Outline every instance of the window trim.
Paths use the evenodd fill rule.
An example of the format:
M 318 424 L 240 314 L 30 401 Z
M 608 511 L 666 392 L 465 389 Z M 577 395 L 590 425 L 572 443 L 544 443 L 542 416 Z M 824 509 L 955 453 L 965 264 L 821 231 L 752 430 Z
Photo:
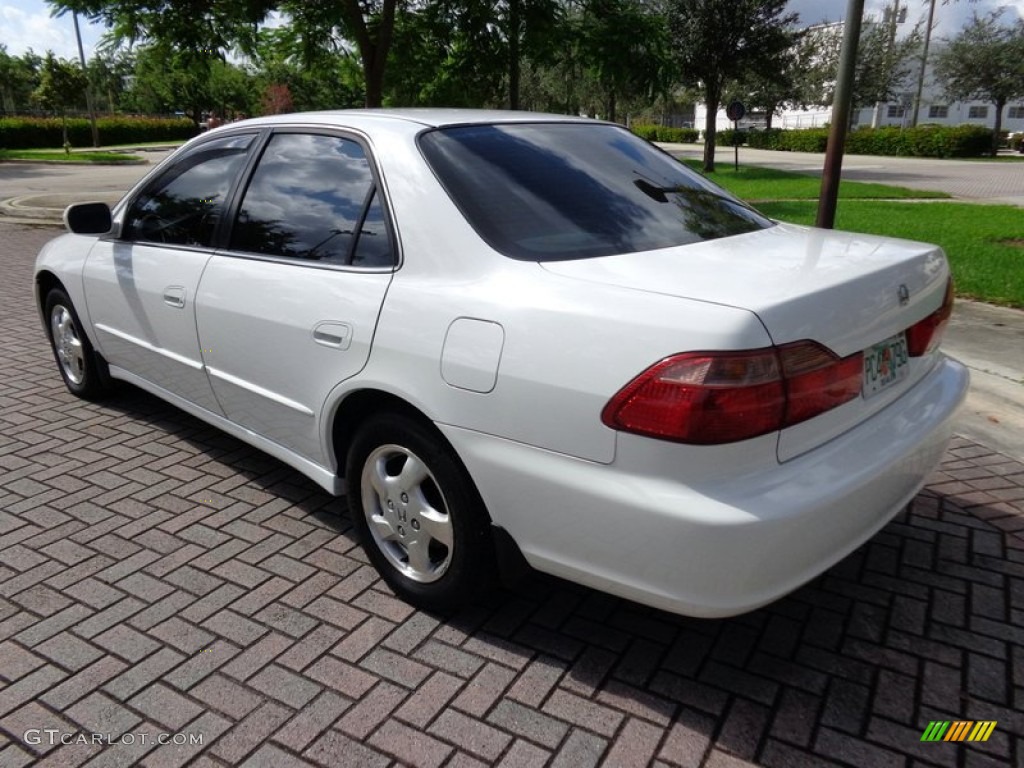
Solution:
M 116 231 L 108 238 L 120 243 L 194 252 L 214 253 L 220 246 L 220 235 L 231 210 L 234 196 L 251 163 L 255 148 L 261 144 L 263 129 L 249 127 L 235 131 L 205 137 L 180 154 L 173 154 L 137 183 L 115 208 Z M 141 240 L 131 236 L 127 220 L 129 212 L 143 194 L 183 161 L 208 149 L 211 143 L 247 135 L 252 137 L 249 146 L 244 149 L 244 161 L 231 183 L 225 196 L 222 214 L 212 234 L 208 245 L 197 245 Z
M 250 160 L 243 169 L 240 182 L 237 186 L 226 210 L 222 235 L 217 251 L 218 255 L 284 264 L 307 268 L 360 273 L 393 273 L 403 265 L 403 252 L 399 241 L 389 198 L 383 185 L 381 173 L 368 137 L 355 130 L 327 126 L 285 125 L 265 128 L 264 133 Z M 257 166 L 272 138 L 279 134 L 318 135 L 352 141 L 360 146 L 368 163 L 372 179 L 370 190 L 364 199 L 358 225 L 361 229 L 374 190 L 380 192 L 383 201 L 382 208 L 390 240 L 394 263 L 387 267 L 328 263 L 234 249 L 230 247 L 231 237 L 244 196 L 250 186 Z M 353 239 L 348 256 L 350 263 L 357 238 Z

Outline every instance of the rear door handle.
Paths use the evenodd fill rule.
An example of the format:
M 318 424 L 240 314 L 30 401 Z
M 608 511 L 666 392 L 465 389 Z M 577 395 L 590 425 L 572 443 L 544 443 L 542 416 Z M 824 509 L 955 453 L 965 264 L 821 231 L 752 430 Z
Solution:
M 163 292 L 163 300 L 165 304 L 175 308 L 184 308 L 186 301 L 186 289 L 181 286 L 167 286 Z
M 351 326 L 345 323 L 329 321 L 317 324 L 314 328 L 312 334 L 313 340 L 320 345 L 345 350 L 350 346 L 352 334 Z

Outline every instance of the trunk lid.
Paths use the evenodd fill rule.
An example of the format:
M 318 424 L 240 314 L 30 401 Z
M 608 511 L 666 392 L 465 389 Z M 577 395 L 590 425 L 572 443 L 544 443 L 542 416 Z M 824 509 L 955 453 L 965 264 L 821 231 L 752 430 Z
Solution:
M 940 307 L 950 272 L 941 248 L 924 243 L 781 224 L 774 227 L 746 234 L 668 249 L 590 259 L 543 263 L 541 268 L 566 277 L 741 308 L 756 313 L 776 345 L 807 339 L 818 342 L 842 357 L 859 352 L 902 332 Z M 926 358 L 911 358 L 909 375 L 892 385 L 781 432 L 778 458 L 788 460 L 838 435 L 885 407 L 914 385 L 935 363 L 934 353 Z M 679 352 L 693 351 L 681 339 Z

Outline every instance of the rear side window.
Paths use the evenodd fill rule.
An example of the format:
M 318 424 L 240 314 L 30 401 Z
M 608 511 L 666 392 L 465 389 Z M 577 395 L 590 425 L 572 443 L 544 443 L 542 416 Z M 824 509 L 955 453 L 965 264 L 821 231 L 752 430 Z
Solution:
M 359 143 L 339 137 L 313 134 L 279 133 L 272 137 L 258 163 L 243 198 L 232 233 L 231 249 L 337 265 L 388 266 L 393 265 L 393 253 L 369 162 Z
M 203 143 L 177 161 L 145 188 L 130 206 L 126 216 L 126 238 L 139 241 L 192 246 L 210 246 L 218 222 L 223 213 L 225 199 L 241 168 L 254 134 L 232 136 Z
M 534 123 L 451 127 L 433 130 L 420 135 L 420 148 L 444 187 L 477 232 L 497 251 L 516 259 L 536 261 L 567 260 L 659 249 L 734 235 L 770 227 L 772 222 L 664 153 L 624 129 L 604 124 Z

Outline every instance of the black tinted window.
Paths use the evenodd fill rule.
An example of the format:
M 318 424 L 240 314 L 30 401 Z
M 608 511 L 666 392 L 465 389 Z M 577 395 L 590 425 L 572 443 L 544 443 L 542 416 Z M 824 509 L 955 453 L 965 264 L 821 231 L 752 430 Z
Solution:
M 231 247 L 238 250 L 338 264 L 353 264 L 353 249 L 357 241 L 356 235 L 374 196 L 374 182 L 369 163 L 360 145 L 353 141 L 331 136 L 282 133 L 273 136 L 258 164 L 244 196 L 233 231 Z M 391 250 L 381 214 L 377 225 L 368 220 L 365 225 L 372 231 L 359 237 L 360 241 L 374 240 L 378 245 L 366 245 L 363 260 L 373 258 L 374 264 L 391 263 Z
M 421 135 L 420 146 L 432 168 L 470 223 L 491 246 L 512 258 L 541 261 L 584 258 L 657 249 L 739 234 L 771 226 L 771 222 L 669 156 L 623 129 L 599 124 L 555 123 L 467 126 L 438 129 Z
M 253 138 L 252 133 L 210 141 L 188 153 L 147 186 L 131 205 L 126 218 L 126 236 L 135 240 L 184 245 L 210 246 L 217 223 L 223 213 L 225 199 L 243 163 L 247 149 Z

